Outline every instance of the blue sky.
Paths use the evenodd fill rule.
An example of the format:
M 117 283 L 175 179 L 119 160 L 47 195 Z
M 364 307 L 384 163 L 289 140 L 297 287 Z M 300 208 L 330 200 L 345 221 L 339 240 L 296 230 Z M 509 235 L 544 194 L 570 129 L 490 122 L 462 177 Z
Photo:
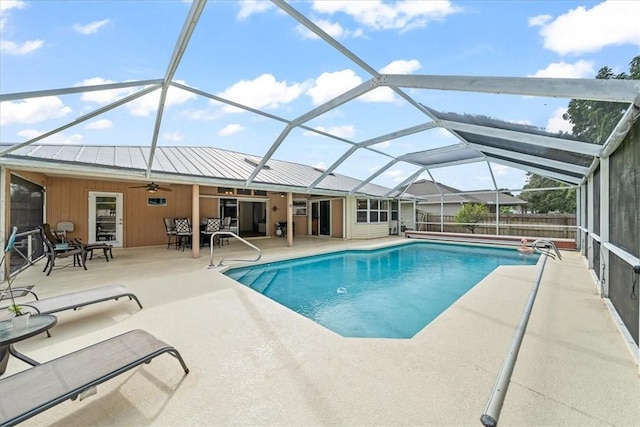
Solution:
M 378 72 L 394 74 L 478 75 L 485 76 L 592 78 L 602 66 L 609 66 L 617 72 L 628 71 L 628 62 L 640 52 L 640 1 L 417 1 L 395 2 L 338 0 L 290 3 Z M 0 1 L 0 94 L 97 84 L 162 78 L 191 4 L 187 1 Z M 173 80 L 194 88 L 233 100 L 286 119 L 293 119 L 372 77 L 326 43 L 311 34 L 270 2 L 211 1 L 207 4 Z M 285 127 L 282 123 L 229 107 L 176 88 L 170 88 L 158 145 L 208 145 L 262 156 Z M 66 123 L 131 93 L 136 88 L 2 102 L 0 106 L 0 140 L 4 143 L 23 142 Z M 380 88 L 306 123 L 310 126 L 356 142 L 430 121 L 427 117 L 386 88 Z M 569 100 L 405 89 L 415 100 L 435 110 L 485 115 L 557 131 L 571 128 L 561 117 Z M 129 145 L 150 145 L 159 95 L 158 91 L 46 139 L 42 143 Z M 443 130 L 434 129 L 374 146 L 378 152 L 359 150 L 335 171 L 364 180 L 390 160 L 383 154 L 396 155 L 454 144 L 459 142 Z M 296 128 L 272 157 L 326 168 L 341 156 L 351 145 Z M 435 180 L 466 191 L 494 187 L 486 162 L 431 170 Z M 499 188 L 522 188 L 525 172 L 492 163 L 492 168 Z M 392 188 L 418 169 L 413 165 L 398 163 L 373 181 Z

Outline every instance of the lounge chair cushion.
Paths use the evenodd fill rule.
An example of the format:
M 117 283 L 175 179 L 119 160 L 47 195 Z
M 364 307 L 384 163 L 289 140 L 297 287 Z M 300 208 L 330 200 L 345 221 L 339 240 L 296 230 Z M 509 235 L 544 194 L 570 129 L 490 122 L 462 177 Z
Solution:
M 120 284 L 114 284 L 101 287 L 92 288 L 74 292 L 27 302 L 20 302 L 19 305 L 33 308 L 40 314 L 50 314 L 110 300 L 117 300 L 121 297 L 127 297 L 136 301 L 140 308 L 143 307 L 135 294 L 125 286 Z
M 0 380 L 0 388 L 2 395 L 0 402 L 0 425 L 15 425 L 69 399 L 75 399 L 81 392 L 104 382 L 141 364 L 149 362 L 158 355 L 168 352 L 179 360 L 186 374 L 189 371 L 180 354 L 176 349 L 143 330 L 134 330 L 33 367 Z

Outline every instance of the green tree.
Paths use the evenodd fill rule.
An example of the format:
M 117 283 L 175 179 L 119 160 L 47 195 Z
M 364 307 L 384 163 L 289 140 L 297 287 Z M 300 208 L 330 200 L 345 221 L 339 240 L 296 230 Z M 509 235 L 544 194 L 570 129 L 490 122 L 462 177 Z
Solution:
M 576 189 L 568 188 L 565 190 L 552 190 L 530 191 L 524 192 L 518 197 L 528 202 L 527 209 L 532 212 L 545 214 L 550 212 L 571 213 L 576 213 Z M 528 189 L 560 187 L 569 187 L 565 185 L 554 180 L 529 173 L 527 173 L 527 182 L 523 188 Z
M 603 144 L 621 118 L 623 114 L 628 107 L 628 103 L 619 103 L 603 101 L 582 100 L 572 99 L 569 103 L 567 111 L 563 116 L 564 119 L 569 121 L 573 124 L 572 133 L 575 136 L 592 143 Z M 640 80 L 640 55 L 633 58 L 629 65 L 629 73 L 622 72 L 622 73 L 615 75 L 612 69 L 606 66 L 600 69 L 595 78 L 598 79 L 629 79 Z
M 478 223 L 487 219 L 490 214 L 488 207 L 483 204 L 469 203 L 463 205 L 462 209 L 458 212 L 455 218 L 455 222 L 463 224 L 473 233 L 474 233 Z

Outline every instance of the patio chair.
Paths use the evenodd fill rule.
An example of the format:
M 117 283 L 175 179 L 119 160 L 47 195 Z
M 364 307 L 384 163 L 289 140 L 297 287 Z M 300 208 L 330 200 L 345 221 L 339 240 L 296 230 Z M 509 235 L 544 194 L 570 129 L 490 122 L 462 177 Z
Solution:
M 145 331 L 138 329 L 127 332 L 27 369 L 13 375 L 0 379 L 0 388 L 2 392 L 0 403 L 0 426 L 12 426 L 18 424 L 67 400 L 83 399 L 87 395 L 91 395 L 96 386 L 105 382 L 140 365 L 149 363 L 157 356 L 168 353 L 178 359 L 186 375 L 189 370 L 178 350 Z
M 72 257 L 73 259 L 74 267 L 77 264 L 87 270 L 86 263 L 86 250 L 81 247 L 76 247 L 69 243 L 54 243 L 47 235 L 46 228 L 48 228 L 49 233 L 54 239 L 55 237 L 51 232 L 50 227 L 45 227 L 45 225 L 38 225 L 42 241 L 44 246 L 44 250 L 47 262 L 42 272 L 47 271 L 47 277 L 50 273 L 55 265 L 55 260 L 59 258 L 65 258 Z
M 190 220 L 187 218 L 175 218 L 175 224 L 176 234 L 178 241 L 176 245 L 176 249 L 182 247 L 183 252 L 185 247 L 191 244 L 192 234 L 192 230 Z
M 211 244 L 211 236 L 216 232 L 220 231 L 221 229 L 222 220 L 219 218 L 207 218 L 206 222 L 205 227 L 202 233 L 203 238 L 202 243 Z M 220 247 L 220 242 L 221 240 L 219 235 L 214 238 L 214 244 L 216 239 L 219 247 Z
M 171 245 L 171 240 L 174 239 L 175 241 L 176 247 L 177 249 L 178 242 L 178 238 L 176 232 L 175 226 L 175 222 L 174 218 L 168 217 L 164 217 L 163 220 L 166 232 L 167 238 L 167 248 L 168 250 Z

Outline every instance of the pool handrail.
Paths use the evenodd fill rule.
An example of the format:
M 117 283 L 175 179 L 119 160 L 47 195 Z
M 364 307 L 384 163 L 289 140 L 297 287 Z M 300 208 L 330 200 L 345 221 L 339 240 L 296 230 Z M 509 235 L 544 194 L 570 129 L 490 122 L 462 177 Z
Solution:
M 562 259 L 558 249 L 552 241 L 543 239 L 538 239 L 533 244 L 534 250 L 542 255 L 537 275 L 529 295 L 524 311 L 498 375 L 495 384 L 484 412 L 480 418 L 481 423 L 486 427 L 496 427 L 500 413 L 519 351 L 542 277 L 547 258 Z M 553 249 L 555 253 L 551 252 Z
M 230 231 L 217 231 L 212 234 L 210 238 L 210 261 L 209 268 L 211 268 L 223 266 L 223 261 L 237 261 L 256 262 L 261 259 L 262 251 L 257 247 L 246 240 L 242 238 L 236 234 Z M 217 265 L 214 265 L 213 258 L 214 248 L 214 244 L 213 244 L 215 236 L 221 236 L 221 235 L 233 237 L 250 247 L 254 249 L 258 252 L 257 258 L 253 259 L 230 259 L 222 258 Z

